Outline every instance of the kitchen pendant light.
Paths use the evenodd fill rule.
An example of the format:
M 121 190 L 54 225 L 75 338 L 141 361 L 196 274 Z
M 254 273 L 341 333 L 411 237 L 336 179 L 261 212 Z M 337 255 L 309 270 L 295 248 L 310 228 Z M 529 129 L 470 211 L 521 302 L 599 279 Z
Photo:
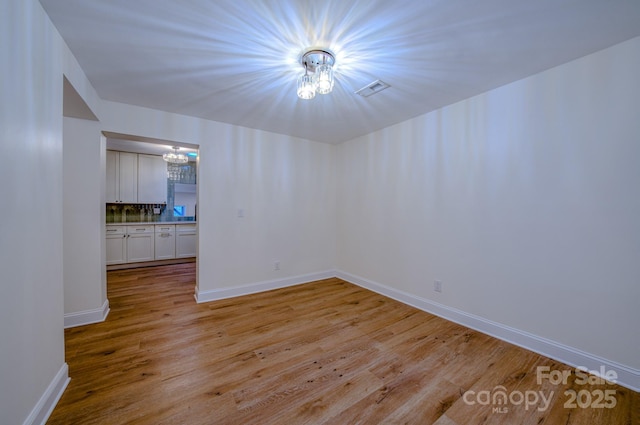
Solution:
M 183 164 L 188 162 L 188 156 L 184 154 L 180 153 L 178 153 L 179 147 L 173 147 L 174 152 L 168 152 L 164 154 L 163 155 L 163 159 L 167 162 L 171 164 Z

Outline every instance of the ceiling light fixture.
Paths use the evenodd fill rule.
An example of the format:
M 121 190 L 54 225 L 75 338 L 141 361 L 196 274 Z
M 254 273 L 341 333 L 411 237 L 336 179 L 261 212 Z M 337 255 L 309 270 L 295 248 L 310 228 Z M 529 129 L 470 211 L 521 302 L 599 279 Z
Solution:
M 178 153 L 179 147 L 173 147 L 174 152 L 168 152 L 164 154 L 163 155 L 163 159 L 167 162 L 173 164 L 183 164 L 188 162 L 188 156 L 184 154 L 180 153 Z
M 300 61 L 306 72 L 298 78 L 297 87 L 297 94 L 299 98 L 307 100 L 315 97 L 316 93 L 322 94 L 326 94 L 332 91 L 334 84 L 334 74 L 333 67 L 335 64 L 335 55 L 326 49 L 309 49 L 301 57 Z

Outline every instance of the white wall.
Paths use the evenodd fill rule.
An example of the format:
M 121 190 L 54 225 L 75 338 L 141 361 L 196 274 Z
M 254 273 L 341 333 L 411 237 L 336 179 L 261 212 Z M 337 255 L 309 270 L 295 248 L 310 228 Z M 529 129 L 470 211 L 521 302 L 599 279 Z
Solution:
M 200 235 L 200 271 L 199 290 L 203 291 L 301 275 L 332 269 L 335 263 L 335 169 L 334 158 L 335 146 L 306 141 L 254 130 L 228 127 L 228 131 L 218 135 L 212 142 L 200 145 L 198 219 Z M 281 270 L 274 272 L 272 264 L 279 260 Z M 244 218 L 237 217 L 238 209 L 244 210 Z
M 0 71 L 2 86 L 0 100 L 0 139 L 3 153 L 17 159 L 3 161 L 0 171 L 3 218 L 0 222 L 0 342 L 1 346 L 0 369 L 0 422 L 8 424 L 36 423 L 43 419 L 43 412 L 37 409 L 55 401 L 51 399 L 66 382 L 67 371 L 64 358 L 63 317 L 63 272 L 62 111 L 62 53 L 63 47 L 61 39 L 37 1 L 9 0 L 0 3 Z
M 640 341 L 637 329 L 640 319 L 640 123 L 638 112 L 640 61 L 640 37 L 589 56 L 339 146 L 338 153 L 338 269 L 388 287 L 539 336 L 635 369 L 640 369 Z M 442 294 L 432 291 L 435 279 L 443 281 Z
M 64 206 L 63 210 L 64 270 L 64 306 L 67 325 L 74 324 L 74 317 L 82 324 L 102 319 L 103 306 L 107 300 L 106 285 L 106 272 L 104 248 L 105 198 L 104 190 L 105 166 L 105 154 L 104 137 L 100 137 L 100 122 L 71 118 L 64 118 L 63 125 L 63 192 Z
M 335 263 L 335 146 L 277 134 L 111 102 L 103 102 L 100 118 L 104 130 L 119 133 L 183 142 L 199 145 L 198 182 L 198 289 L 200 293 L 311 274 L 332 269 Z M 280 261 L 280 271 L 272 270 L 275 261 Z M 244 211 L 244 218 L 237 217 L 239 208 Z

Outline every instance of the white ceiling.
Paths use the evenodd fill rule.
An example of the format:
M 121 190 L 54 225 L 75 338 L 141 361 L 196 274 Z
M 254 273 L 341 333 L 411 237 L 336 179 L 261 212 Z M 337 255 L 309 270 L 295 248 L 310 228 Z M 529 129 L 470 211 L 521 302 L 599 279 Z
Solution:
M 329 143 L 338 143 L 395 124 L 640 35 L 640 0 L 201 0 L 40 0 L 101 98 Z M 333 93 L 306 101 L 297 99 L 295 84 L 303 69 L 297 60 L 308 47 L 326 47 L 337 54 L 336 83 Z M 366 99 L 353 93 L 378 78 L 392 86 Z

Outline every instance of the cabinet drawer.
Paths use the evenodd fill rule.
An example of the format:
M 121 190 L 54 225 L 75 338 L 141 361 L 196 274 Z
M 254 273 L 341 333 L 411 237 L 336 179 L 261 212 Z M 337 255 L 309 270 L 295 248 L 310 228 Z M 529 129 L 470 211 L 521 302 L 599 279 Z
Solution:
M 107 226 L 106 229 L 106 235 L 121 235 L 126 233 L 126 227 L 124 226 Z
M 127 226 L 127 231 L 129 235 L 135 234 L 154 233 L 154 226 L 152 225 L 142 225 L 138 226 L 135 225 L 131 226 Z
M 181 233 L 189 233 L 193 234 L 197 231 L 197 226 L 194 222 L 193 224 L 184 224 L 176 225 L 176 232 Z
M 158 233 L 174 233 L 175 231 L 175 225 L 155 225 L 155 232 Z

